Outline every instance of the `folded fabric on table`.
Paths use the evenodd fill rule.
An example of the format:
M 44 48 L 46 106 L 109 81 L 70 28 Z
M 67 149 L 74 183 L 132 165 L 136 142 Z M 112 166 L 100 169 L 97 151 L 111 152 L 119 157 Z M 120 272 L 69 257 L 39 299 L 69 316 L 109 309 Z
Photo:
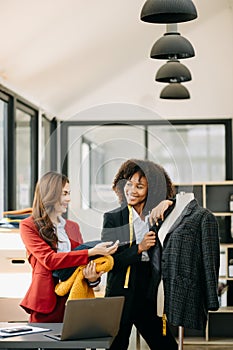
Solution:
M 24 209 L 15 210 L 5 211 L 3 213 L 3 217 L 0 222 L 1 227 L 18 228 L 21 221 L 22 220 L 28 217 L 32 214 L 32 208 L 26 208 Z
M 18 216 L 26 214 L 31 215 L 32 213 L 32 209 L 31 207 L 29 208 L 15 210 L 5 211 L 4 210 L 3 215 L 4 217 L 8 217 L 8 215 L 14 215 Z

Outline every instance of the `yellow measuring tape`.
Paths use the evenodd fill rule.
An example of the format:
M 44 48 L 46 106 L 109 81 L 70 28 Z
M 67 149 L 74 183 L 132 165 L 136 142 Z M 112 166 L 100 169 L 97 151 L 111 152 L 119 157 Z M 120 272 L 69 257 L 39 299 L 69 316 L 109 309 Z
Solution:
M 163 336 L 166 336 L 166 314 L 163 314 L 162 317 L 162 332 Z
M 132 206 L 128 205 L 129 213 L 129 222 L 130 238 L 130 246 L 132 245 L 133 237 L 133 213 Z M 124 288 L 128 288 L 129 279 L 131 266 L 128 266 L 125 279 Z

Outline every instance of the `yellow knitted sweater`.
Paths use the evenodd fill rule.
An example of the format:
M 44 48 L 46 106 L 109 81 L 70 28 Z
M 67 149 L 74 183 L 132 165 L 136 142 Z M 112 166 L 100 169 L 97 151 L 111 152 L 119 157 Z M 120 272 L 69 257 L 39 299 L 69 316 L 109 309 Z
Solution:
M 87 298 L 91 298 L 95 297 L 93 289 L 87 283 L 83 274 L 83 270 L 86 265 L 78 266 L 71 276 L 65 281 L 60 282 L 56 285 L 55 289 L 55 293 L 60 296 L 64 296 L 69 292 L 68 300 L 71 299 Z M 96 264 L 96 271 L 99 272 L 103 271 L 106 272 L 110 271 L 113 267 L 114 261 L 111 255 L 95 258 L 94 261 Z

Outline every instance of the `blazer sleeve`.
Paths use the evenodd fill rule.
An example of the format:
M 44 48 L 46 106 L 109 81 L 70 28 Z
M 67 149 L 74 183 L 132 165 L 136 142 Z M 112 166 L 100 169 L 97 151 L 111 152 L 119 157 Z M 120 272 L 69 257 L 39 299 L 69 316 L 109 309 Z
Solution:
M 202 253 L 204 272 L 205 288 L 204 288 L 206 295 L 206 305 L 208 310 L 216 311 L 219 307 L 218 297 L 217 294 L 219 273 L 220 257 L 220 244 L 219 239 L 218 226 L 217 221 L 215 217 L 212 213 L 207 211 L 207 212 L 202 221 Z
M 119 240 L 120 242 L 118 249 L 114 255 L 113 253 L 114 261 L 114 265 L 113 269 L 119 269 L 128 267 L 128 266 L 138 262 L 141 260 L 141 254 L 138 254 L 138 246 L 134 240 L 130 247 L 129 236 L 129 226 L 128 221 L 124 222 L 119 216 L 119 214 L 109 212 L 104 214 L 103 227 L 101 237 L 103 241 L 114 241 Z

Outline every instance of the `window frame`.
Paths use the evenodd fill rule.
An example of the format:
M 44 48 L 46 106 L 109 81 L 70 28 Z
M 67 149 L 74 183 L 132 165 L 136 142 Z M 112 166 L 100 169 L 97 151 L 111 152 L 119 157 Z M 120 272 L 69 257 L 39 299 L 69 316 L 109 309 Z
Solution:
M 38 135 L 39 125 L 39 109 L 35 106 L 27 101 L 23 98 L 7 89 L 3 87 L 0 87 L 0 99 L 1 99 L 8 104 L 8 111 L 4 125 L 4 164 L 4 203 L 4 209 L 5 211 L 18 209 L 16 207 L 16 158 L 16 127 L 15 129 L 16 121 L 16 110 L 18 109 L 30 115 L 31 117 L 31 128 L 30 132 L 31 144 L 31 188 L 30 197 L 32 201 L 36 182 L 38 178 L 38 145 L 39 139 Z
M 113 126 L 118 125 L 122 126 L 135 125 L 140 125 L 145 127 L 145 136 L 146 158 L 148 153 L 148 126 L 157 125 L 166 125 L 169 123 L 175 127 L 181 125 L 218 125 L 223 124 L 225 128 L 225 180 L 232 180 L 233 176 L 233 161 L 232 138 L 232 119 L 176 119 L 172 120 L 135 120 L 122 122 L 112 121 L 87 121 L 89 122 L 81 121 L 61 121 L 60 135 L 61 139 L 60 147 L 61 171 L 66 175 L 68 171 L 68 128 L 72 126 Z

